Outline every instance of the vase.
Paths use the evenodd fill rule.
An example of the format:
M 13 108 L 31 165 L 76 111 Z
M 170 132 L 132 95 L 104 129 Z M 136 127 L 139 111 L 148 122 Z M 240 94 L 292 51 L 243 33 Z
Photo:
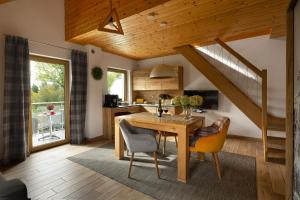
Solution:
M 191 118 L 192 110 L 190 107 L 183 107 L 184 118 L 185 120 L 189 120 Z

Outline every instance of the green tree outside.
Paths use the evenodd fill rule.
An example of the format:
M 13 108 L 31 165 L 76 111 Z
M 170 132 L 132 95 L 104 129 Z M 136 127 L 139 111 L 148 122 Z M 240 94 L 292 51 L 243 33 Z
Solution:
M 64 66 L 62 65 L 49 63 L 37 62 L 37 68 L 38 70 L 37 75 L 37 79 L 43 82 L 41 83 L 43 84 L 47 84 L 51 83 L 55 86 L 59 87 L 64 88 Z
M 34 66 L 34 70 L 32 70 L 32 73 L 35 73 L 35 79 L 37 80 L 31 80 L 37 82 L 32 85 L 31 90 L 32 90 L 31 95 L 31 101 L 33 104 L 32 109 L 37 112 L 44 111 L 47 105 L 43 104 L 43 105 L 34 104 L 36 103 L 45 102 L 57 102 L 64 101 L 64 67 L 63 65 L 48 63 L 40 62 L 36 62 Z
M 107 81 L 108 91 L 110 94 L 111 90 L 110 92 L 111 87 L 116 80 L 121 78 L 121 77 L 123 74 L 115 72 L 108 72 L 107 75 Z

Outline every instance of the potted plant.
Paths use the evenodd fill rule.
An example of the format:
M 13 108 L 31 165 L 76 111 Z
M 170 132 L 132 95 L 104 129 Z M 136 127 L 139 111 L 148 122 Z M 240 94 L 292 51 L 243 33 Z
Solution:
M 203 101 L 203 99 L 202 97 L 198 95 L 191 96 L 187 96 L 183 95 L 185 96 L 178 96 L 174 97 L 173 102 L 176 105 L 182 106 L 184 114 L 185 116 L 183 117 L 187 120 L 191 118 L 192 109 L 197 108 L 202 105 Z

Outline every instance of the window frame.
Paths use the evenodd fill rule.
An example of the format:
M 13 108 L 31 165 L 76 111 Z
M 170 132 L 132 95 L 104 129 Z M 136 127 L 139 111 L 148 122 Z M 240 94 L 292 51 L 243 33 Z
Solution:
M 106 74 L 107 72 L 106 76 L 108 73 L 109 72 L 121 73 L 124 74 L 124 100 L 122 101 L 128 101 L 128 74 L 127 70 L 123 69 L 109 68 L 111 67 L 107 68 L 107 71 Z M 107 80 L 106 78 L 106 83 L 107 87 L 106 90 L 107 88 L 107 92 L 108 94 L 108 89 Z
M 64 80 L 65 86 L 64 91 L 65 113 L 65 140 L 58 141 L 41 145 L 34 147 L 33 148 L 32 141 L 32 122 L 31 93 L 30 96 L 30 110 L 29 115 L 28 138 L 29 152 L 31 153 L 62 145 L 70 143 L 70 114 L 69 116 L 70 110 L 70 61 L 57 58 L 54 58 L 41 55 L 30 54 L 29 56 L 29 60 L 32 61 L 42 62 L 49 63 L 59 64 L 64 66 Z

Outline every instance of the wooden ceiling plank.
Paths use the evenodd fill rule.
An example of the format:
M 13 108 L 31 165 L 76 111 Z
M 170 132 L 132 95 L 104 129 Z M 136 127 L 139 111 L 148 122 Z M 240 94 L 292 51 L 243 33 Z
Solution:
M 15 0 L 0 0 L 0 4 L 2 4 L 13 1 Z
M 83 44 L 92 44 L 100 47 L 109 52 L 114 52 L 119 55 L 124 55 L 135 59 L 139 59 L 169 54 L 175 53 L 173 48 L 180 45 L 193 44 L 198 45 L 210 43 L 217 37 L 223 38 L 234 39 L 257 36 L 264 34 L 271 34 L 277 36 L 285 35 L 285 6 L 288 6 L 287 0 L 243 0 L 239 1 L 225 0 L 171 0 L 161 5 L 157 6 L 144 11 L 121 20 L 122 25 L 125 35 L 121 36 L 113 34 L 97 32 L 93 28 L 93 22 L 89 22 L 89 17 L 82 19 L 86 24 L 82 25 L 77 22 L 65 26 L 72 27 L 72 31 L 79 33 L 84 26 L 91 30 L 72 38 L 70 41 Z M 147 19 L 148 12 L 156 12 L 157 14 L 152 22 Z M 158 27 L 161 21 L 168 21 L 167 27 L 163 28 Z M 127 9 L 129 4 L 125 6 Z
M 144 33 L 151 33 L 151 31 L 148 31 L 148 29 L 153 30 L 153 33 L 157 32 L 155 29 L 154 31 L 155 27 L 154 25 L 152 26 L 149 27 L 149 25 L 147 30 L 143 29 L 142 32 L 137 32 L 136 30 L 136 35 L 139 35 L 137 34 L 142 35 Z M 125 24 L 123 25 L 125 30 L 129 32 L 130 32 L 132 31 L 127 29 L 127 25 Z M 215 17 L 216 21 L 218 18 L 222 19 L 223 17 L 223 15 L 219 16 L 220 17 L 216 16 Z M 263 13 L 266 11 L 262 10 L 262 16 L 266 15 Z M 226 16 L 227 14 L 228 13 L 223 14 Z M 251 17 L 250 20 L 252 21 Z M 257 14 L 256 15 L 259 17 Z M 238 15 L 237 18 L 239 17 Z M 132 39 L 134 38 L 129 38 Z M 245 12 L 244 10 L 243 12 Z M 249 14 L 251 14 L 250 12 Z M 166 29 L 168 29 L 167 27 Z M 143 35 L 142 37 L 144 37 Z
M 183 33 L 186 35 L 183 37 L 188 37 L 195 34 L 191 31 L 187 31 L 192 28 L 196 29 L 197 33 L 199 33 L 195 35 L 199 35 L 203 28 L 201 27 L 205 27 L 204 31 L 209 30 L 215 30 L 219 29 L 218 26 L 223 27 L 227 27 L 230 25 L 236 25 L 240 26 L 236 28 L 241 28 L 245 27 L 252 22 L 254 26 L 261 24 L 262 26 L 272 20 L 272 17 L 268 16 L 265 16 L 263 9 L 257 10 L 255 14 L 260 20 L 254 23 L 251 17 L 247 17 L 252 13 L 245 10 L 238 12 L 226 13 L 218 17 L 214 16 L 203 20 L 199 20 L 196 22 L 187 23 L 181 26 L 175 27 L 168 29 L 164 29 L 160 31 L 153 31 L 152 36 L 141 34 L 137 34 L 141 37 L 132 37 L 128 36 L 124 37 L 120 37 L 124 42 L 125 44 L 129 40 L 133 41 L 136 40 L 145 40 L 145 42 L 150 41 L 152 44 L 153 40 L 150 40 L 156 37 L 157 39 L 162 40 L 169 44 L 169 40 L 178 41 L 176 40 L 180 38 L 174 38 L 169 36 L 176 35 L 173 37 L 179 37 Z M 265 28 L 270 30 L 271 25 Z M 127 31 L 126 26 L 124 26 L 124 30 Z M 165 34 L 165 38 L 161 37 Z M 217 21 L 216 18 L 220 18 Z M 240 20 L 234 20 L 238 18 Z M 123 43 L 119 43 L 120 46 Z
M 68 40 L 74 37 L 85 33 L 97 28 L 100 22 L 105 19 L 105 16 L 109 14 L 110 9 L 108 0 L 106 1 L 85 0 L 81 1 L 75 0 L 65 0 L 66 7 L 69 10 L 65 10 L 66 16 L 66 22 L 68 29 L 65 34 L 66 40 Z M 169 0 L 112 0 L 112 6 L 118 10 L 120 19 L 122 19 L 143 11 L 168 1 Z M 78 26 L 82 27 L 79 29 L 74 29 Z M 95 6 L 91 6 L 92 3 Z

